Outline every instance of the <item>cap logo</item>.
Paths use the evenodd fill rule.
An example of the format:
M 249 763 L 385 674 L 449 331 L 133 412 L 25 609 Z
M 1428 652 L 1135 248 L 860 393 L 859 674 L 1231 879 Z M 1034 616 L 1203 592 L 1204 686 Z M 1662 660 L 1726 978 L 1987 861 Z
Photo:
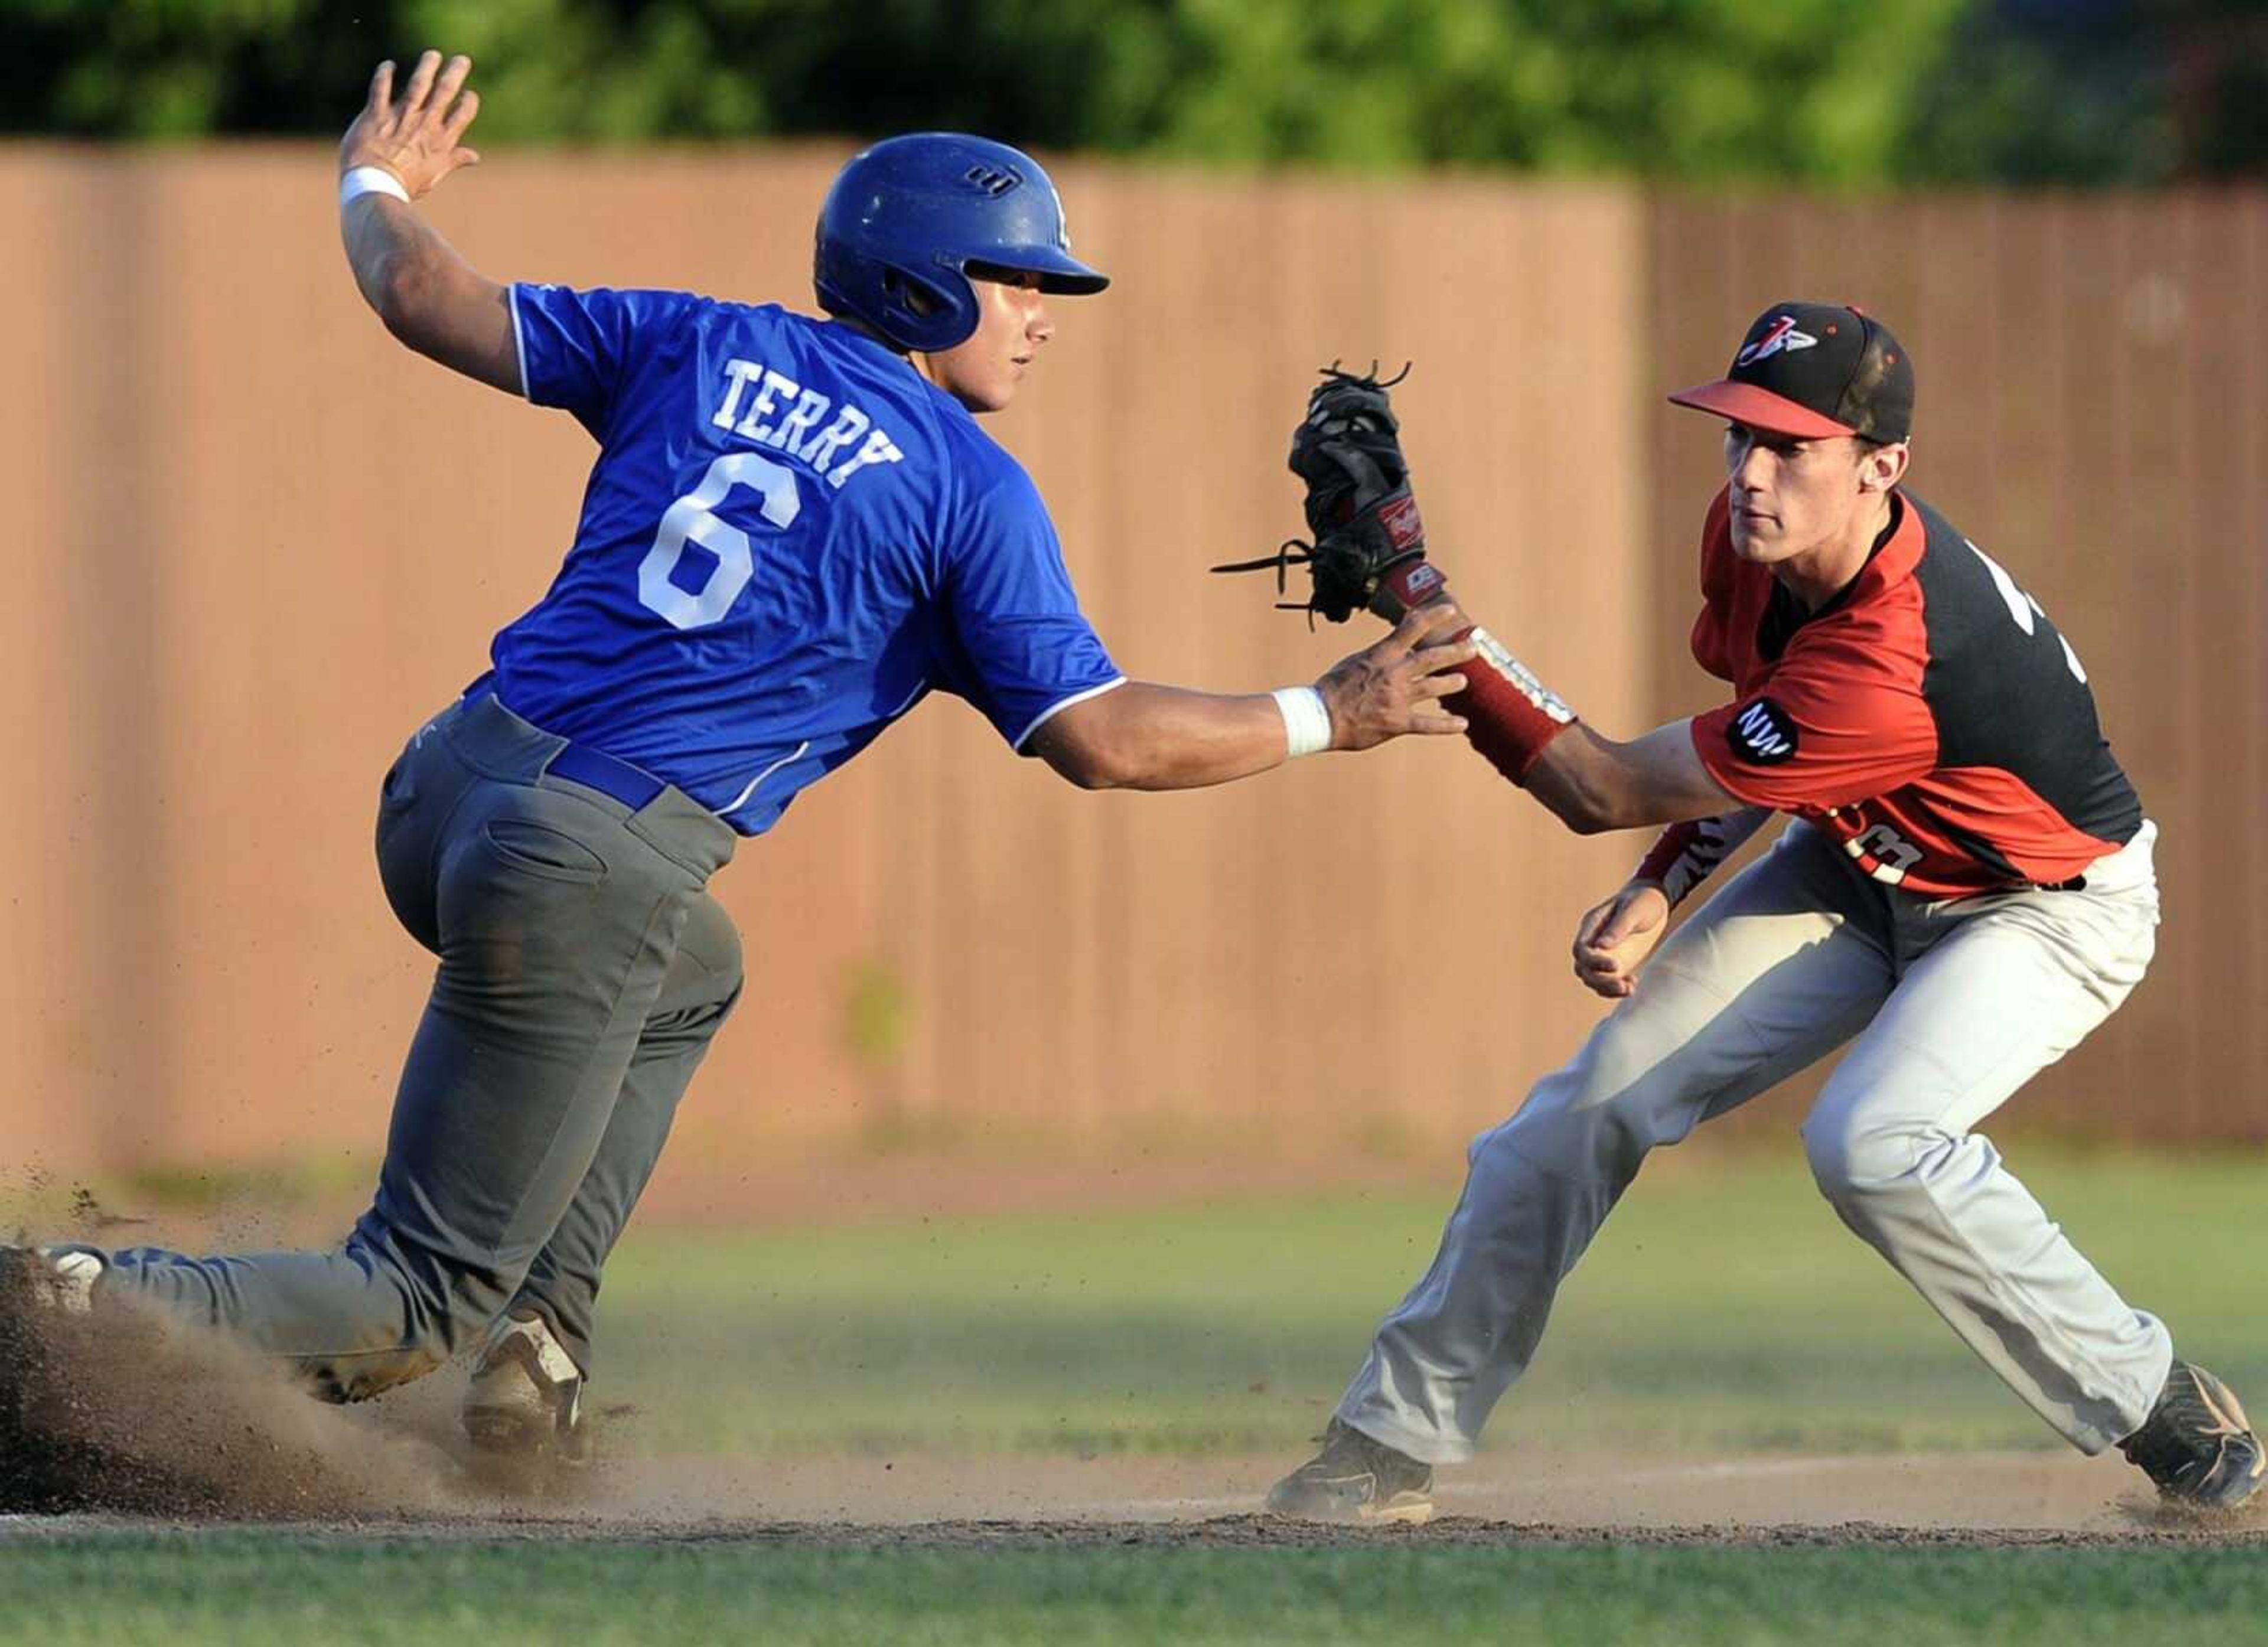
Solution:
M 1779 765 L 1792 759 L 1797 752 L 1797 733 L 1778 705 L 1769 698 L 1759 698 L 1742 710 L 1731 721 L 1727 731 L 1734 751 L 1753 765 Z
M 1794 317 L 1784 315 L 1778 318 L 1762 337 L 1743 348 L 1735 357 L 1734 368 L 1750 365 L 1779 352 L 1798 350 L 1815 346 L 1818 338 L 1798 330 Z

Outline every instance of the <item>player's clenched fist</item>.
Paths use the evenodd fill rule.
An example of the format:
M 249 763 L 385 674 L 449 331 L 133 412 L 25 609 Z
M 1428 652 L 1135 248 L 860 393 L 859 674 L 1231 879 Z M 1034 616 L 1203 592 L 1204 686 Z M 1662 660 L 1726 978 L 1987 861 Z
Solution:
M 479 154 L 460 142 L 479 108 L 478 94 L 465 85 L 472 65 L 468 55 L 454 55 L 445 63 L 437 50 L 422 53 L 398 101 L 394 98 L 394 63 L 381 62 L 372 77 L 366 103 L 342 141 L 341 173 L 360 166 L 380 166 L 401 181 L 413 200 L 423 196 L 457 167 L 478 163 Z
M 1580 921 L 1573 945 L 1574 968 L 1579 980 L 1594 991 L 1611 1000 L 1632 994 L 1638 968 L 1663 935 L 1670 913 L 1669 901 L 1660 887 L 1650 881 L 1631 881 L 1607 901 L 1588 910 Z

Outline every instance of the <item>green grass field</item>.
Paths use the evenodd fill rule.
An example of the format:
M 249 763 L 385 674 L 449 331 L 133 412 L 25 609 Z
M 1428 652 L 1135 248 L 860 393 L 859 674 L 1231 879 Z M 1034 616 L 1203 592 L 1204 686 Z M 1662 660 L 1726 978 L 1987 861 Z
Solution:
M 598 1388 L 641 1411 L 623 1438 L 643 1451 L 740 1453 L 924 1448 L 1160 1452 L 1292 1449 L 1319 1428 L 1383 1313 L 1427 1265 L 1454 1188 L 1434 1195 L 1185 1209 L 1146 1214 L 673 1239 L 632 1232 L 610 1268 Z M 1535 1369 L 1499 1409 L 1495 1434 L 1600 1435 L 1690 1452 L 2058 1447 L 2062 1445 L 1992 1379 L 1910 1289 L 1834 1218 L 1793 1149 L 1721 1165 L 1667 1162 L 1631 1192 L 1565 1291 Z M 2184 1351 L 2244 1388 L 2268 1389 L 2268 1303 L 2257 1256 L 2268 1249 L 2268 1157 L 2176 1163 L 2019 1152 L 2014 1163 L 2050 1210 L 2132 1301 L 2170 1322 Z
M 521 1642 L 1316 1642 L 1376 1637 L 1599 1643 L 2252 1643 L 2268 1639 L 2268 1549 L 2234 1548 L 1795 1548 L 1558 1544 L 1425 1548 L 1392 1538 L 1325 1548 L 819 1548 L 737 1540 L 505 1542 L 253 1531 L 0 1529 L 0 1642 L 80 1643 Z M 1371 1324 L 1429 1259 L 1447 1197 L 1398 1195 L 1061 1219 L 887 1224 L 766 1235 L 634 1232 L 610 1273 L 600 1394 L 638 1409 L 613 1438 L 639 1454 L 774 1459 L 844 1452 L 960 1453 L 1300 1452 L 1363 1348 Z M 1705 1454 L 2059 1446 L 1817 1201 L 1794 1151 L 1729 1162 L 1674 1162 L 1636 1188 L 1568 1289 L 1536 1373 L 1500 1409 L 1495 1433 Z M 2019 1151 L 2014 1165 L 2131 1298 L 2173 1322 L 2183 1349 L 2252 1391 L 2268 1390 L 2268 1339 L 2257 1256 L 2268 1242 L 2260 1156 L 2187 1162 Z
M 1952 1551 L 1588 1548 L 912 1552 L 701 1548 L 362 1546 L 232 1534 L 213 1538 L 98 1537 L 0 1554 L 0 1640 L 62 1647 L 130 1647 L 131 1643 L 544 1643 L 579 1647 L 701 1642 L 785 1643 L 1496 1642 L 1621 1643 L 1946 1647 L 2258 1643 L 2268 1615 L 2268 1560 L 2253 1551 Z

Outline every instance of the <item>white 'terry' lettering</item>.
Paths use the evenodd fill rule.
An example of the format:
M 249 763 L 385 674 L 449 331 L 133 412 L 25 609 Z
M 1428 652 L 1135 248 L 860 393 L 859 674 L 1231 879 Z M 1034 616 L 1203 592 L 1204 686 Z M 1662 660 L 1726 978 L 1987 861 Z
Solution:
M 736 411 L 743 389 L 749 379 L 762 374 L 764 370 L 759 364 L 734 357 L 726 363 L 725 369 L 728 380 L 725 397 L 711 421 L 718 428 L 731 429 L 735 422 Z
M 844 405 L 839 408 L 836 417 L 827 429 L 813 437 L 795 455 L 808 462 L 820 473 L 824 474 L 842 448 L 859 439 L 871 425 L 871 419 L 855 406 Z
M 857 455 L 849 462 L 828 475 L 830 486 L 839 489 L 854 474 L 869 464 L 897 462 L 902 460 L 903 453 L 883 430 L 877 429 L 870 433 Z
M 744 437 L 768 445 L 778 445 L 773 437 L 774 430 L 767 422 L 776 410 L 776 401 L 780 395 L 794 396 L 799 393 L 799 386 L 772 370 L 765 369 L 762 386 L 735 432 Z
M 814 390 L 806 388 L 793 407 L 777 426 L 769 443 L 792 453 L 830 408 L 831 402 L 828 397 Z
M 864 410 L 848 403 L 837 405 L 827 394 L 806 387 L 760 363 L 736 357 L 724 363 L 721 396 L 710 420 L 715 427 L 799 459 L 839 489 L 848 479 L 867 468 L 902 462 L 905 454 L 896 441 Z

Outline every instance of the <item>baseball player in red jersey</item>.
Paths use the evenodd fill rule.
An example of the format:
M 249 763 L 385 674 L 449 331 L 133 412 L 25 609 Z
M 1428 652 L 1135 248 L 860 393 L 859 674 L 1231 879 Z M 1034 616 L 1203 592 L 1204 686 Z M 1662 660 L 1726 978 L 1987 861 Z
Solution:
M 1893 1264 L 2017 1395 L 2085 1453 L 2118 1446 L 2175 1502 L 2224 1510 L 2258 1491 L 2264 1454 L 2233 1395 L 2213 1375 L 2176 1358 L 2166 1327 L 2127 1304 L 2065 1237 L 1974 1127 L 2115 1011 L 2146 971 L 2158 916 L 2150 823 L 2102 736 L 2085 671 L 2071 646 L 2006 570 L 1904 487 L 1914 393 L 1912 363 L 1881 323 L 1851 307 L 1787 302 L 1756 319 L 1724 379 L 1669 398 L 1724 417 L 1727 483 L 1705 516 L 1694 656 L 1736 695 L 1722 708 L 1617 744 L 1597 734 L 1484 630 L 1468 691 L 1451 700 L 1483 754 L 1578 832 L 1668 825 L 1630 881 L 1580 920 L 1572 950 L 1579 979 L 1617 1004 L 1569 1064 L 1537 1083 L 1516 1114 L 1475 1141 L 1466 1184 L 1430 1270 L 1383 1321 L 1314 1458 L 1275 1486 L 1268 1503 L 1278 1513 L 1336 1520 L 1419 1521 L 1431 1515 L 1432 1467 L 1467 1460 L 1491 1411 L 1533 1357 L 1557 1289 L 1648 1153 L 1850 1043 L 1801 1130 L 1818 1186 L 1847 1225 Z M 1774 812 L 1793 817 L 1777 843 L 1662 941 L 1671 911 Z

